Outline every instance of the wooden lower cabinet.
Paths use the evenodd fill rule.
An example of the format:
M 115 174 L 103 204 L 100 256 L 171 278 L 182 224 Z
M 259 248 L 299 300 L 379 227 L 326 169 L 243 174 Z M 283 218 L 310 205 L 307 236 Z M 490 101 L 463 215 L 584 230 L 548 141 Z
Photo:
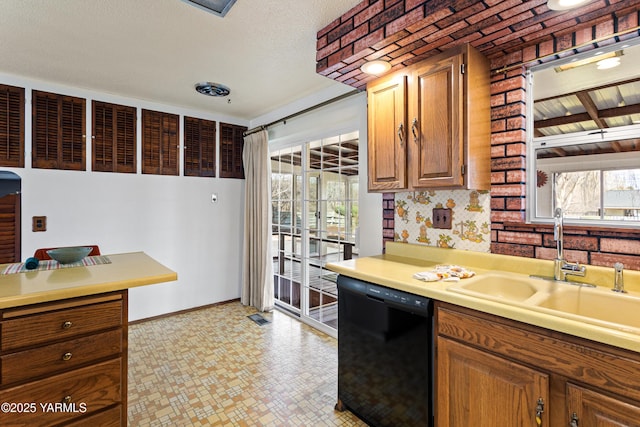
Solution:
M 127 384 L 127 290 L 117 292 L 0 310 L 0 402 L 6 402 L 0 417 L 0 425 L 23 426 L 59 426 L 63 425 L 84 426 L 126 426 Z
M 547 374 L 439 336 L 437 343 L 439 364 L 437 394 L 439 412 L 442 416 L 438 417 L 438 427 L 517 426 L 535 425 L 537 401 L 541 399 L 542 405 L 548 401 L 549 387 L 549 379 Z M 548 425 L 548 413 L 542 411 L 539 415 L 544 425 Z M 475 390 L 479 391 L 481 395 L 475 394 Z
M 590 427 L 640 427 L 640 354 L 626 350 L 469 309 L 439 302 L 436 306 L 436 361 L 435 424 L 439 427 L 551 426 Z

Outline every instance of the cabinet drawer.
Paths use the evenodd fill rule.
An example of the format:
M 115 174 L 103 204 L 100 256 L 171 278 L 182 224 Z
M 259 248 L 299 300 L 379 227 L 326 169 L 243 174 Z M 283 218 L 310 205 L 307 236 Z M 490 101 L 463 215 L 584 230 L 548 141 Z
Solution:
M 32 412 L 2 413 L 3 424 L 11 425 L 48 426 L 72 420 L 121 402 L 122 387 L 121 382 L 122 363 L 119 358 L 109 361 L 79 369 L 75 371 L 50 377 L 44 380 L 29 383 L 4 390 L 0 394 L 0 402 L 35 403 Z M 55 404 L 60 404 L 56 411 Z
M 38 377 L 44 375 L 62 372 L 84 364 L 110 356 L 120 354 L 122 350 L 122 329 L 116 329 L 110 331 L 61 342 L 23 351 L 7 354 L 0 357 L 1 377 L 0 384 L 5 385 Z
M 120 326 L 123 320 L 123 302 L 119 300 L 103 303 L 76 307 L 55 311 L 48 311 L 44 313 L 9 319 L 2 321 L 2 333 L 1 350 L 6 351 L 43 343 L 50 341 L 66 339 L 83 334 Z
M 117 427 L 126 426 L 126 420 L 122 421 L 122 405 L 118 405 L 114 407 L 82 419 L 65 424 L 66 427 Z

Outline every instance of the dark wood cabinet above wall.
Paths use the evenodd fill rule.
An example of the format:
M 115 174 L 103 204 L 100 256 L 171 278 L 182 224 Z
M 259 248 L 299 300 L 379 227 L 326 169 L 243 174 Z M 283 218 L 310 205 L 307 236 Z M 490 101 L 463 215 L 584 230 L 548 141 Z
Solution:
M 220 126 L 220 178 L 234 178 L 245 179 L 242 156 L 244 141 L 243 132 L 247 131 L 247 127 L 223 123 Z
M 142 109 L 142 173 L 147 174 L 170 175 L 178 175 L 179 133 L 179 116 L 174 114 L 165 113 Z
M 75 170 L 86 170 L 86 163 L 85 159 L 86 153 L 86 99 L 33 90 L 32 106 L 33 121 L 32 144 L 32 167 L 37 168 Z
M 189 117 L 184 117 L 184 176 L 216 177 L 216 122 L 208 120 Z
M 137 117 L 136 108 L 97 101 L 93 101 L 92 106 L 93 115 L 92 150 L 92 170 L 96 171 L 130 173 L 136 173 L 136 154 L 137 140 L 136 127 Z
M 13 167 L 24 167 L 24 138 L 25 104 L 25 90 L 22 88 L 4 85 L 0 85 L 0 166 Z

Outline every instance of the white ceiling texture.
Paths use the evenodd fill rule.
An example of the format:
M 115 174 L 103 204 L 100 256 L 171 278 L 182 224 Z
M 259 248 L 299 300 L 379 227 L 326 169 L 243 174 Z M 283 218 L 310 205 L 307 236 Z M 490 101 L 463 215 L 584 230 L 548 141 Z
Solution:
M 356 5 L 361 0 L 237 0 L 225 17 L 214 15 L 181 0 L 0 0 L 0 73 L 14 75 L 171 105 L 213 112 L 250 120 L 332 86 L 343 86 L 345 94 L 353 89 L 315 73 L 316 33 Z M 214 98 L 197 93 L 194 88 L 195 83 L 209 81 L 227 85 L 232 92 L 227 98 Z

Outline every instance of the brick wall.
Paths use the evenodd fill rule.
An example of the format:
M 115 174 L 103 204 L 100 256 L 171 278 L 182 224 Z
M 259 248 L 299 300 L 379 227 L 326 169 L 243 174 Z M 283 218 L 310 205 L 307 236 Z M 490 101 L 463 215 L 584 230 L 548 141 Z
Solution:
M 406 0 L 366 0 L 318 32 L 317 46 L 317 73 L 364 90 L 371 77 L 363 75 L 358 68 L 366 61 L 379 58 L 389 60 L 395 70 L 419 61 L 461 43 L 469 43 L 480 50 L 491 60 L 492 76 L 491 90 L 492 124 L 491 152 L 492 160 L 491 219 L 492 225 L 491 252 L 549 259 L 556 257 L 552 226 L 525 225 L 526 132 L 525 127 L 525 68 L 517 64 L 533 65 L 540 58 L 575 47 L 576 52 L 590 49 L 622 39 L 640 36 L 638 29 L 640 1 L 610 0 L 595 1 L 575 11 L 560 13 L 548 10 L 545 0 L 426 1 Z M 565 255 L 569 261 L 608 266 L 620 260 L 628 268 L 640 270 L 640 233 L 624 229 L 573 227 L 568 225 L 565 229 Z M 393 240 L 393 193 L 383 195 L 383 235 L 385 240 Z M 611 35 L 625 33 L 614 40 Z M 502 68 L 516 65 L 504 73 Z

